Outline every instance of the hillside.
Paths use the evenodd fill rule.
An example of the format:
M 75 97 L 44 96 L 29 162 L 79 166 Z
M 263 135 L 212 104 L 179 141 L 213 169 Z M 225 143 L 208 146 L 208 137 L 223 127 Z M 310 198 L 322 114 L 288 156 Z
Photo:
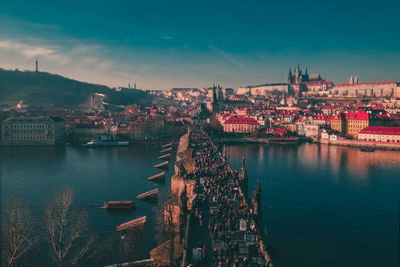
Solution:
M 69 79 L 59 75 L 44 72 L 22 71 L 17 71 L 5 70 L 0 68 L 0 104 L 14 104 L 22 100 L 27 104 L 36 105 L 48 105 L 53 104 L 72 105 L 80 105 L 88 102 L 90 95 L 95 92 L 102 93 L 107 95 L 106 101 L 113 104 L 134 104 L 132 103 L 143 104 L 154 102 L 154 97 L 140 90 L 124 90 L 120 92 L 115 91 L 106 86 L 77 81 L 72 79 Z

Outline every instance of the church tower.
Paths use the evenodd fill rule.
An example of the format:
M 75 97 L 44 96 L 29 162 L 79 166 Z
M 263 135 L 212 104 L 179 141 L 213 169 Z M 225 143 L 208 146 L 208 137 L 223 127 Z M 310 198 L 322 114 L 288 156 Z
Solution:
M 36 57 L 36 63 L 35 61 L 36 65 L 36 72 L 39 72 L 38 65 L 38 59 Z
M 288 80 L 288 84 L 289 84 L 293 83 L 293 76 L 291 70 L 291 68 L 289 68 Z

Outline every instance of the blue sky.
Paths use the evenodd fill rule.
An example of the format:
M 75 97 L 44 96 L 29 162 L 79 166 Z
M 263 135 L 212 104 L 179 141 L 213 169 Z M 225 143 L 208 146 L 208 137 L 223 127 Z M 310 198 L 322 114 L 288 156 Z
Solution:
M 226 87 L 238 87 L 244 85 L 286 81 L 289 66 L 298 64 L 308 67 L 310 73 L 319 73 L 325 78 L 338 83 L 347 81 L 350 75 L 359 75 L 360 82 L 375 81 L 400 80 L 400 24 L 399 15 L 400 1 L 382 1 L 378 2 L 358 1 L 260 1 L 162 1 L 144 0 L 54 1 L 2 0 L 0 4 L 0 67 L 8 69 L 33 69 L 35 57 L 39 58 L 40 70 L 56 73 L 80 80 L 105 84 L 112 86 L 126 86 L 135 82 L 139 88 L 206 87 L 214 81 Z

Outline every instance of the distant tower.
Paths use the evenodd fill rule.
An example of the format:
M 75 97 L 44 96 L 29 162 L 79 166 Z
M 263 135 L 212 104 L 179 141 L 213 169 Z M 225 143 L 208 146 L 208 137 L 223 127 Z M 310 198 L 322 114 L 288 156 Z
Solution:
M 289 68 L 288 81 L 288 82 L 290 85 L 293 81 L 293 76 L 292 75 L 291 68 Z
M 358 82 L 358 76 L 355 76 L 354 81 L 355 84 L 359 83 Z
M 128 89 L 130 89 L 130 83 L 128 83 Z
M 354 82 L 353 76 L 351 76 L 349 82 L 351 84 L 355 83 Z
M 134 88 L 136 91 L 136 83 L 134 83 Z
M 38 59 L 36 57 L 36 63 L 35 61 L 36 65 L 36 72 L 39 72 L 38 65 Z

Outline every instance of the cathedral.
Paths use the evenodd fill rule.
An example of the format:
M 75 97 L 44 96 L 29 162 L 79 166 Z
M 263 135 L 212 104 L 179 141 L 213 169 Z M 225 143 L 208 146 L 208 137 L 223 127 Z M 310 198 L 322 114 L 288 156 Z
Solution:
M 303 92 L 317 92 L 327 90 L 333 86 L 333 81 L 327 81 L 323 80 L 319 74 L 308 74 L 308 70 L 307 67 L 304 74 L 300 68 L 299 63 L 295 70 L 293 74 L 290 67 L 288 77 L 288 82 L 289 88 L 291 93 L 297 95 L 302 95 Z
M 292 84 L 290 85 L 296 84 L 300 84 L 304 82 L 319 81 L 321 81 L 322 80 L 319 74 L 308 74 L 308 69 L 306 68 L 304 75 L 301 69 L 299 63 L 292 75 L 291 67 L 289 70 L 288 79 L 288 84 Z

